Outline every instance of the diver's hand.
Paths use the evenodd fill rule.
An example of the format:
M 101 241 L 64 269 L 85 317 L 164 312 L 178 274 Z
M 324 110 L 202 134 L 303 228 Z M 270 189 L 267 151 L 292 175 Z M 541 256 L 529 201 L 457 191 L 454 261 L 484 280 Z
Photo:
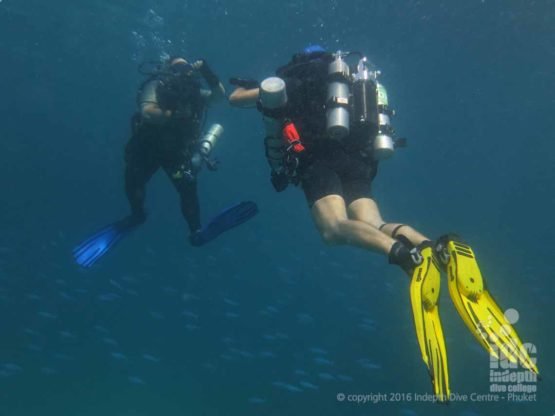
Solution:
M 218 159 L 211 159 L 205 158 L 204 160 L 208 169 L 211 171 L 215 171 L 218 169 L 219 163 L 220 163 Z
M 205 61 L 203 60 L 198 60 L 191 64 L 191 65 L 194 70 L 199 71 L 200 71 L 201 67 L 204 65 Z
M 285 190 L 288 186 L 289 182 L 289 178 L 285 172 L 281 172 L 273 171 L 271 173 L 271 182 L 276 192 L 281 192 Z
M 201 170 L 204 163 L 209 171 L 216 171 L 220 162 L 216 159 L 210 159 L 205 155 L 198 151 L 193 154 L 191 161 L 191 172 L 195 177 Z
M 220 83 L 217 76 L 212 70 L 208 64 L 204 59 L 195 61 L 192 65 L 203 77 L 207 83 L 212 89 L 218 87 Z
M 168 110 L 169 111 L 171 115 L 170 117 L 175 120 L 179 121 L 189 119 L 190 115 L 187 111 L 182 108 L 178 107 L 172 111 Z

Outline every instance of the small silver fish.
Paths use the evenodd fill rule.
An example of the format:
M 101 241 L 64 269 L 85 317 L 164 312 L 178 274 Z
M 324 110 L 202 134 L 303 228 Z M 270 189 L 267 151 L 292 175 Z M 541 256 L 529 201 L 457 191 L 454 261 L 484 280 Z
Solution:
M 114 358 L 118 360 L 127 360 L 127 356 L 125 354 L 118 352 L 112 352 L 111 355 Z
M 22 367 L 14 363 L 6 363 L 1 366 L 6 370 L 12 372 L 19 372 L 23 371 Z
M 314 390 L 318 390 L 319 388 L 318 386 L 311 383 L 307 381 L 301 381 L 300 380 L 299 385 L 305 388 L 311 389 Z
M 142 385 L 146 384 L 144 380 L 142 378 L 135 376 L 129 376 L 128 379 L 129 382 L 136 385 Z
M 144 359 L 147 361 L 149 361 L 154 363 L 158 363 L 162 360 L 161 359 L 152 355 L 148 354 L 143 354 L 142 357 Z
M 225 303 L 231 306 L 237 307 L 238 305 L 239 307 L 239 303 L 228 298 L 225 298 L 223 299 Z
M 105 344 L 115 346 L 119 345 L 118 344 L 118 342 L 111 338 L 103 338 L 102 340 Z
M 54 314 L 44 311 L 39 311 L 38 314 L 41 317 L 47 319 L 51 319 L 53 320 L 58 318 L 58 316 Z
M 262 398 L 258 397 L 250 397 L 248 400 L 249 403 L 254 404 L 262 404 L 266 403 L 266 400 Z
M 275 387 L 291 392 L 298 393 L 304 391 L 298 387 L 295 386 L 290 384 L 278 381 L 272 383 Z
M 309 351 L 315 354 L 320 354 L 325 355 L 329 354 L 327 353 L 329 352 L 324 349 L 317 347 L 312 347 L 308 349 L 310 350 Z
M 319 365 L 328 366 L 333 366 L 334 362 L 325 358 L 320 357 L 316 357 L 315 359 L 314 357 L 314 362 Z

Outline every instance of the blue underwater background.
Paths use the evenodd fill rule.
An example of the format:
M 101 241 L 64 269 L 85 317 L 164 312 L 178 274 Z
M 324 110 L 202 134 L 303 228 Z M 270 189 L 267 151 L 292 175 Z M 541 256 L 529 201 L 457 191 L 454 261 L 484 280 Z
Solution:
M 386 1 L 382 0 L 208 1 L 88 1 L 0 0 L 0 187 L 0 415 L 98 415 L 131 416 L 170 415 L 552 415 L 555 411 L 553 318 L 555 225 L 555 116 L 555 2 L 551 0 Z M 301 191 L 292 188 L 279 195 L 271 187 L 262 145 L 263 125 L 257 111 L 234 109 L 224 103 L 212 109 L 208 120 L 221 122 L 227 130 L 216 151 L 222 163 L 218 173 L 202 172 L 200 191 L 204 219 L 235 201 L 250 199 L 260 204 L 257 218 L 200 249 L 190 247 L 177 196 L 163 173 L 156 174 L 148 188 L 149 221 L 92 269 L 82 270 L 72 262 L 71 248 L 90 232 L 128 213 L 123 190 L 123 147 L 129 136 L 129 118 L 134 110 L 136 90 L 142 79 L 135 68 L 141 61 L 179 52 L 191 59 L 206 58 L 223 81 L 234 75 L 263 79 L 309 43 L 320 43 L 330 49 L 363 50 L 379 68 L 397 116 L 394 123 L 399 134 L 409 137 L 409 147 L 382 165 L 372 188 L 386 220 L 410 223 L 433 238 L 451 230 L 460 233 L 474 248 L 491 291 L 503 308 L 514 307 L 521 315 L 516 327 L 522 339 L 533 343 L 542 377 L 535 401 L 529 403 L 454 401 L 448 406 L 406 400 L 409 395 L 431 393 L 429 379 L 418 348 L 411 315 L 407 277 L 382 256 L 347 247 L 328 247 L 318 238 Z M 443 280 L 441 306 L 453 392 L 486 394 L 489 390 L 489 358 L 456 315 Z M 337 394 L 398 393 L 396 401 L 360 404 L 337 400 Z

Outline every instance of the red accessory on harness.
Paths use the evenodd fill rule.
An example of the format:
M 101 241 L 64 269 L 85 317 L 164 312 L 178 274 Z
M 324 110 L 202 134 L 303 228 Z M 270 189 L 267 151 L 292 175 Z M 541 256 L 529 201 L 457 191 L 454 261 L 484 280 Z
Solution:
M 282 133 L 284 138 L 287 142 L 289 144 L 289 148 L 292 148 L 295 153 L 302 153 L 305 149 L 301 142 L 300 136 L 294 123 L 290 121 L 286 121 L 283 126 Z

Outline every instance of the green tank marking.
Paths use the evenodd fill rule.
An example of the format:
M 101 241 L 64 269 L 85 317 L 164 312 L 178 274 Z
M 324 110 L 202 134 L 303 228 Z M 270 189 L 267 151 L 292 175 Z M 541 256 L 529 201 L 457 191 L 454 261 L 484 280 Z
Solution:
M 382 84 L 378 83 L 377 84 L 377 97 L 378 105 L 388 106 L 388 99 L 387 92 L 385 88 Z

